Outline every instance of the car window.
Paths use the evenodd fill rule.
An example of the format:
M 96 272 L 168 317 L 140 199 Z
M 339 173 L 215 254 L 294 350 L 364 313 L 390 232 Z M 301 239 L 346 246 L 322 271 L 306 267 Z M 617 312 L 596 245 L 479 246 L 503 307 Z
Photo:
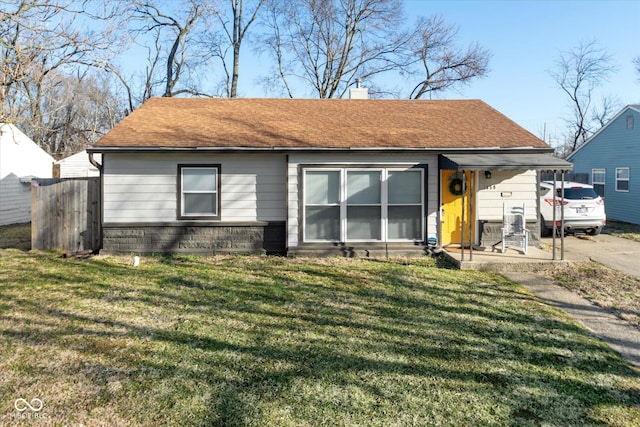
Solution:
M 540 194 L 541 196 L 545 196 L 549 195 L 552 191 L 552 190 L 553 189 L 542 186 L 541 188 L 540 186 Z
M 594 199 L 599 196 L 593 188 L 584 188 L 580 187 L 578 188 L 564 188 L 564 198 L 572 200 L 579 200 Z M 559 198 L 561 194 L 561 189 L 557 189 L 557 194 Z

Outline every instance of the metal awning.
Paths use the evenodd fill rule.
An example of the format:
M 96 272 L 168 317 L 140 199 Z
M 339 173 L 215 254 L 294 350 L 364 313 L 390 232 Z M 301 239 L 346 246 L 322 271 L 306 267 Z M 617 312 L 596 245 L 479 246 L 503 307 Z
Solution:
M 439 165 L 440 169 L 453 170 L 529 170 L 527 169 L 558 171 L 567 171 L 572 170 L 573 166 L 570 162 L 557 158 L 545 153 L 466 153 L 464 154 L 441 154 L 439 158 Z

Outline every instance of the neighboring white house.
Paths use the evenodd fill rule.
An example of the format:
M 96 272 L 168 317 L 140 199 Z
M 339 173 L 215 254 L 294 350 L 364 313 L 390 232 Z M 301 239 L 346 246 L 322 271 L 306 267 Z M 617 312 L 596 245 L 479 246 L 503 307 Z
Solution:
M 86 150 L 82 151 L 60 160 L 56 162 L 54 168 L 58 169 L 55 177 L 64 178 L 100 177 L 99 171 L 95 166 L 90 163 L 88 154 Z M 97 162 L 101 162 L 101 155 L 97 153 L 94 157 Z
M 36 178 L 51 178 L 54 159 L 14 125 L 10 124 L 0 124 L 0 226 L 4 225 L 29 222 L 31 218 L 31 179 Z

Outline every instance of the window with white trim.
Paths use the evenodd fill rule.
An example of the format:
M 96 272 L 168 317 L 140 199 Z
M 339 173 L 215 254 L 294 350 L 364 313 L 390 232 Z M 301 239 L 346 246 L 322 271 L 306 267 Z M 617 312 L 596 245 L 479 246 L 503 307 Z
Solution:
M 625 192 L 629 192 L 629 184 L 630 172 L 629 168 L 616 168 L 616 191 Z
M 364 241 L 376 242 L 411 241 L 422 241 L 424 226 L 424 169 L 374 168 L 306 168 L 303 172 L 303 241 L 308 242 L 329 242 Z
M 220 165 L 178 165 L 178 187 L 179 191 L 178 204 L 178 217 L 181 219 L 220 219 Z
M 604 197 L 606 172 L 606 169 L 597 169 L 593 168 L 592 171 L 592 184 L 596 192 L 600 197 Z

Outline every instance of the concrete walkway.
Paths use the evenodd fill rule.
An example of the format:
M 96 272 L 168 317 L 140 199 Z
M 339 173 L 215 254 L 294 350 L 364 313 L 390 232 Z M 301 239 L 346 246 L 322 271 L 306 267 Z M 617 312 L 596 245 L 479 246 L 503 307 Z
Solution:
M 502 274 L 510 280 L 523 285 L 530 289 L 533 293 L 553 306 L 563 310 L 608 344 L 617 352 L 637 367 L 640 367 L 640 331 L 632 326 L 627 322 L 618 318 L 608 310 L 598 306 L 560 286 L 554 284 L 547 279 L 533 273 L 506 272 Z
M 600 307 L 560 286 L 555 285 L 549 280 L 533 273 L 515 272 L 506 272 L 502 275 L 515 282 L 522 284 L 551 305 L 563 310 L 576 319 L 584 326 L 607 343 L 617 352 L 636 366 L 640 368 L 640 331 L 605 308 Z M 591 260 L 636 277 L 640 277 L 640 242 L 633 241 L 604 234 L 596 236 L 578 235 L 568 235 L 565 239 L 565 259 L 569 261 L 578 261 Z M 543 239 L 542 244 L 551 245 L 551 238 Z

